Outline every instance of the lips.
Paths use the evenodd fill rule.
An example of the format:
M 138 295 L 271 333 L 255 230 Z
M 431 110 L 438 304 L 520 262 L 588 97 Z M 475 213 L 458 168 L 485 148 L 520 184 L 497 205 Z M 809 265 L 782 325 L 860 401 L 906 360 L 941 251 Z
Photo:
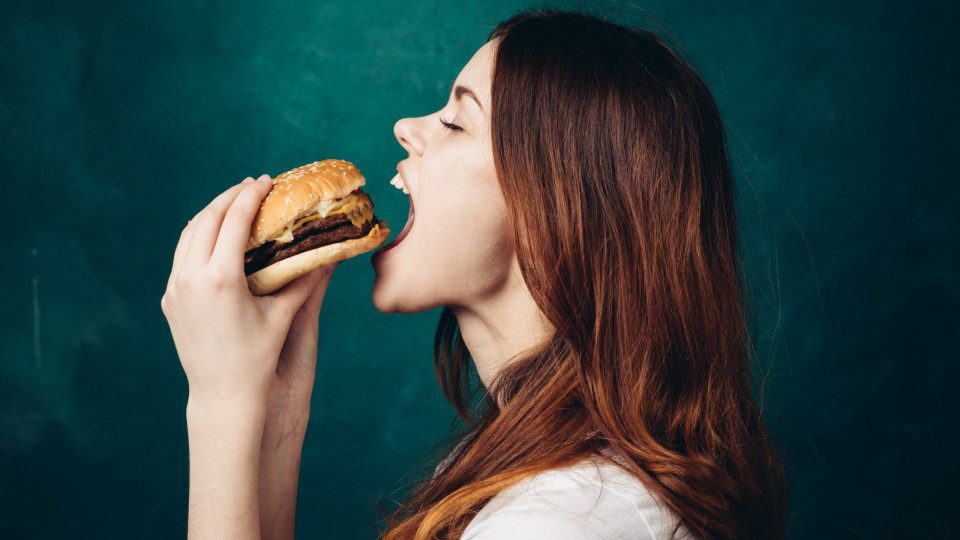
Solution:
M 403 177 L 402 164 L 398 165 L 398 173 L 390 182 L 393 186 L 401 190 L 409 196 L 410 208 L 407 221 L 402 231 L 396 236 L 394 240 L 379 249 L 375 255 L 381 255 L 400 244 L 412 228 L 415 215 L 413 202 L 408 190 L 407 185 Z

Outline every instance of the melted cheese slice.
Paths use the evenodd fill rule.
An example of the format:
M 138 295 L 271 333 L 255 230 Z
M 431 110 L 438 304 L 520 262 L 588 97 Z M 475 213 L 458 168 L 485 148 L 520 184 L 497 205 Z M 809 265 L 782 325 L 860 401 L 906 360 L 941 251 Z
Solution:
M 351 193 L 346 197 L 332 201 L 321 201 L 312 209 L 308 211 L 309 215 L 294 222 L 292 226 L 287 227 L 271 240 L 280 243 L 288 243 L 294 240 L 293 231 L 306 223 L 314 220 L 339 214 L 345 214 L 354 226 L 360 227 L 364 223 L 372 219 L 373 215 L 373 205 L 368 194 L 364 193 L 357 195 Z

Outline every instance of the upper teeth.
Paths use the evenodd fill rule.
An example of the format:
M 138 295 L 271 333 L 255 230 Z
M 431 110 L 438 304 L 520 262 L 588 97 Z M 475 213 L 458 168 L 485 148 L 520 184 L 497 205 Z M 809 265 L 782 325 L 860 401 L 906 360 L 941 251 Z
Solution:
M 390 181 L 393 186 L 397 188 L 402 190 L 404 194 L 409 194 L 409 191 L 405 185 L 402 178 L 399 173 Z

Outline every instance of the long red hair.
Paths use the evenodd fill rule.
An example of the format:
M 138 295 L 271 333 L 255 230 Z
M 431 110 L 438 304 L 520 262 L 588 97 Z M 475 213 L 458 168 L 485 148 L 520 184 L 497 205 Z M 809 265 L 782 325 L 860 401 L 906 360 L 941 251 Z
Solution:
M 423 481 L 388 519 L 384 539 L 458 538 L 472 518 L 496 493 L 528 476 L 610 450 L 697 535 L 706 539 L 786 538 L 787 487 L 783 470 L 751 391 L 753 349 L 751 300 L 744 280 L 735 191 L 724 130 L 714 99 L 699 74 L 654 31 L 627 28 L 589 15 L 538 10 L 522 13 L 498 25 L 489 37 L 497 44 L 492 87 L 493 154 L 497 173 L 511 215 L 521 272 L 535 301 L 557 331 L 546 343 L 507 364 L 487 391 L 478 418 L 471 415 L 470 357 L 451 311 L 443 311 L 435 339 L 435 368 L 443 391 L 469 427 L 456 454 L 434 476 Z

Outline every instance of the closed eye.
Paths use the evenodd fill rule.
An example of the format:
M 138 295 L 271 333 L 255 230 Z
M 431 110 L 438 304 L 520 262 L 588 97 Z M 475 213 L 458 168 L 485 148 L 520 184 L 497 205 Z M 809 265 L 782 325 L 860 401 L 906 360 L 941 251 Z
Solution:
M 438 117 L 440 122 L 445 128 L 455 132 L 462 131 L 464 130 L 459 126 L 445 121 L 441 118 Z

